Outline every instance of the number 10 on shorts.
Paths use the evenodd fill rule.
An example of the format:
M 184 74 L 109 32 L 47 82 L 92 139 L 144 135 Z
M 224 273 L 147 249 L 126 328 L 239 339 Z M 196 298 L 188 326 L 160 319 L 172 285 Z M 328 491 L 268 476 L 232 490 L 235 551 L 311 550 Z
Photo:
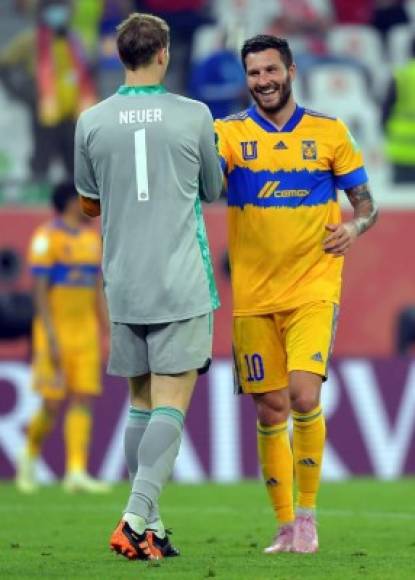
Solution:
M 244 355 L 246 365 L 247 375 L 247 382 L 253 382 L 262 381 L 264 378 L 264 368 L 262 356 L 256 353 L 251 355 Z

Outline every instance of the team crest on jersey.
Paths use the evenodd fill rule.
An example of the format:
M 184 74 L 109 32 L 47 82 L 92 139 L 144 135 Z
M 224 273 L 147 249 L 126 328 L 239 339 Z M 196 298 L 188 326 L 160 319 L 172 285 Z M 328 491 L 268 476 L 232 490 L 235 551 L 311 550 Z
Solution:
M 302 143 L 302 154 L 303 160 L 317 160 L 317 149 L 316 142 L 313 140 L 303 140 Z
M 257 141 L 248 141 L 244 142 L 241 142 L 242 151 L 242 155 L 244 160 L 252 160 L 257 159 Z

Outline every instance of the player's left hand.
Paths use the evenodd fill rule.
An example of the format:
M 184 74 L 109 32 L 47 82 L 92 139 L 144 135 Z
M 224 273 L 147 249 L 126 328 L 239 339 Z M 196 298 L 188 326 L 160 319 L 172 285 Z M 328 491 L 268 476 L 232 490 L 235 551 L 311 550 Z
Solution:
M 326 230 L 330 233 L 324 241 L 323 246 L 324 252 L 338 257 L 343 256 L 350 247 L 357 237 L 358 233 L 355 225 L 352 221 L 347 223 L 335 224 L 326 224 Z

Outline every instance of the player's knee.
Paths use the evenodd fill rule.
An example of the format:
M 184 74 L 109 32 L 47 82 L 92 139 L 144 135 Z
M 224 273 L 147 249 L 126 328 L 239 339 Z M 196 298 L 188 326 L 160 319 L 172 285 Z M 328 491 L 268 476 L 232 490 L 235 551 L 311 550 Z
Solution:
M 256 395 L 254 399 L 256 405 L 257 417 L 260 424 L 266 426 L 270 426 L 284 422 L 287 420 L 289 413 L 289 408 L 288 401 L 281 397 L 260 396 Z
M 313 393 L 307 392 L 302 392 L 298 393 L 290 393 L 291 407 L 295 412 L 302 413 L 309 413 L 319 405 L 319 400 L 317 396 Z
M 61 400 L 45 399 L 43 402 L 43 407 L 48 414 L 49 415 L 54 418 L 58 413 L 62 405 L 63 401 Z
M 77 394 L 72 394 L 70 398 L 69 405 L 72 406 L 80 406 L 88 408 L 90 408 L 92 404 L 92 400 L 90 396 L 89 395 Z

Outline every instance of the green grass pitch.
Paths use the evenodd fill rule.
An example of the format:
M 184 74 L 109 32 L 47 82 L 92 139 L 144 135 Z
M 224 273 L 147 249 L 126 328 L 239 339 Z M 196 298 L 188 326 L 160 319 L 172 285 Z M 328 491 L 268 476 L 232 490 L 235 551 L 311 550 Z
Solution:
M 315 555 L 284 554 L 271 556 L 262 554 L 262 549 L 270 540 L 274 532 L 274 520 L 261 482 L 249 482 L 232 485 L 169 485 L 162 498 L 162 508 L 166 524 L 174 529 L 173 541 L 182 551 L 182 557 L 153 563 L 128 561 L 111 553 L 108 548 L 108 538 L 118 519 L 128 493 L 127 484 L 119 484 L 106 496 L 67 495 L 57 486 L 46 487 L 33 496 L 22 496 L 9 484 L 0 484 L 0 578 L 30 579 L 35 578 L 122 580 L 132 578 L 183 580 L 210 578 L 247 580 L 346 579 L 366 578 L 384 580 L 415 579 L 415 479 L 405 479 L 395 482 L 379 482 L 371 480 L 355 480 L 339 483 L 325 483 L 321 488 L 319 517 L 320 552 Z

